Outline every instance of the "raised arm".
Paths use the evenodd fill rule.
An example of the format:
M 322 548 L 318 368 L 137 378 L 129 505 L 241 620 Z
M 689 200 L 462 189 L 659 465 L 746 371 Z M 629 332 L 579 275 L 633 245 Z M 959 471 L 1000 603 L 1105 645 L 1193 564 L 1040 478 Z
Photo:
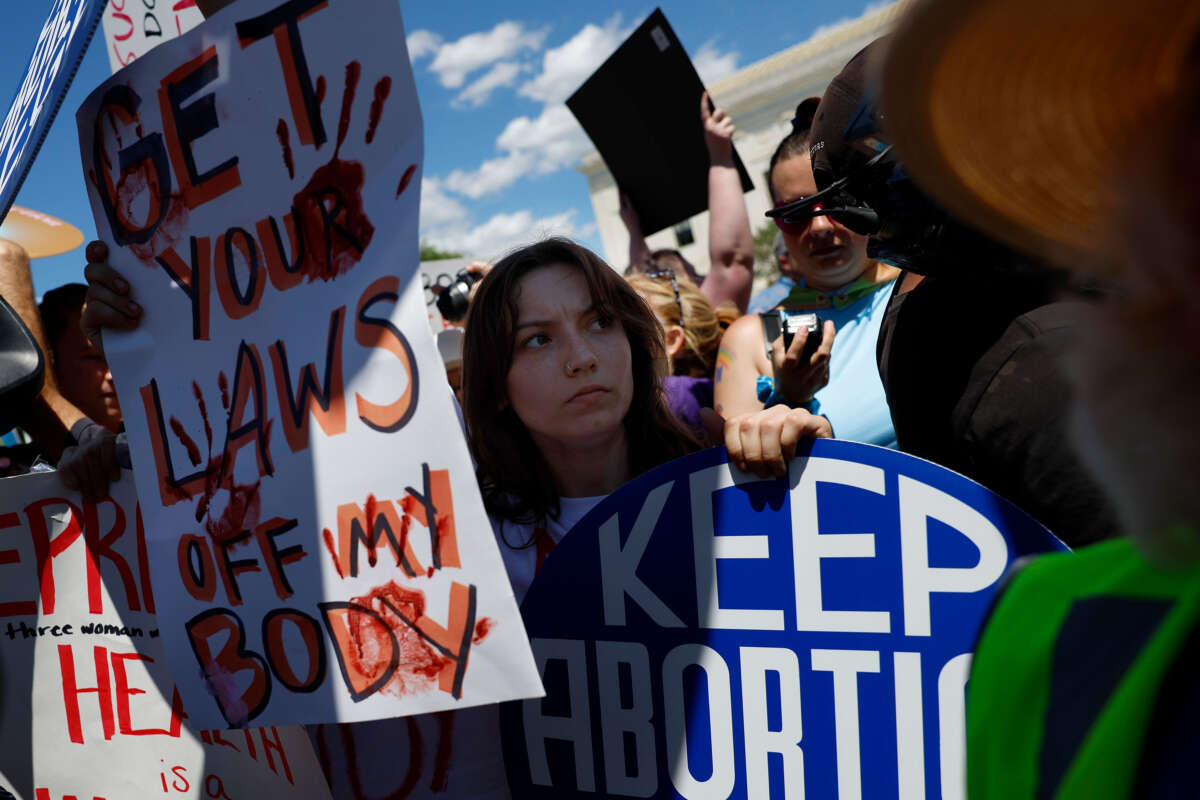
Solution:
M 624 192 L 619 190 L 619 196 L 620 200 L 619 213 L 629 235 L 629 265 L 633 266 L 632 273 L 639 273 L 647 271 L 651 252 L 641 227 L 640 219 L 629 198 Z
M 733 158 L 732 139 L 735 129 L 732 119 L 720 107 L 709 111 L 709 96 L 707 92 L 702 95 L 700 113 L 710 160 L 708 179 L 710 269 L 700 289 L 714 306 L 725 301 L 733 301 L 743 313 L 749 304 L 753 278 L 754 254 L 753 238 L 743 196 L 740 177 Z
M 88 417 L 60 393 L 55 373 L 52 348 L 46 338 L 34 296 L 28 256 L 20 245 L 0 239 L 0 292 L 26 323 L 46 358 L 45 376 L 42 391 L 21 422 L 45 458 L 55 464 L 60 477 L 68 488 L 79 489 L 86 500 L 94 500 L 107 495 L 109 483 L 119 480 L 120 470 L 117 458 L 117 441 L 113 433 Z
M 69 443 L 69 433 L 73 425 L 86 415 L 60 394 L 54 372 L 52 351 L 46 338 L 35 299 L 30 269 L 30 260 L 25 250 L 16 243 L 0 239 L 0 293 L 14 309 L 31 332 L 44 354 L 46 367 L 43 388 L 33 406 L 22 419 L 21 424 L 34 439 L 45 458 L 56 463 Z

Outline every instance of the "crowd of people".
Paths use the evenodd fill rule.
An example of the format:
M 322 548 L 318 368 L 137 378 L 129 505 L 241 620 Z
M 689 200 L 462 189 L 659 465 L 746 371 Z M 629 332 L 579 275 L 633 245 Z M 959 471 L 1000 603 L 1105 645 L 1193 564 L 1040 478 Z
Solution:
M 1200 25 L 1191 11 L 1184 29 L 1156 35 L 1194 37 L 1144 108 L 1152 141 L 1137 148 L 1136 176 L 1121 207 L 1087 206 L 1117 233 L 1092 255 L 1102 272 L 1040 245 L 1046 231 L 999 232 L 988 214 L 950 203 L 956 186 L 904 169 L 908 151 L 888 138 L 893 129 L 918 142 L 920 113 L 877 108 L 881 64 L 894 66 L 923 34 L 915 21 L 894 41 L 878 40 L 850 61 L 821 98 L 803 100 L 767 171 L 782 279 L 752 299 L 754 242 L 732 150 L 736 129 L 728 113 L 701 96 L 697 127 L 709 150 L 710 271 L 702 276 L 677 250 L 650 250 L 629 199 L 622 197 L 621 216 L 630 235 L 629 263 L 611 265 L 585 247 L 559 237 L 520 245 L 492 265 L 479 265 L 461 348 L 461 407 L 482 494 L 518 601 L 555 544 L 602 498 L 649 469 L 706 446 L 723 444 L 736 467 L 762 475 L 781 475 L 805 438 L 834 437 L 899 449 L 964 473 L 1026 510 L 1079 553 L 1040 560 L 1022 571 L 1003 594 L 982 634 L 970 691 L 969 797 L 1192 796 L 1190 757 L 1198 749 L 1191 716 L 1200 700 L 1193 669 L 1200 656 L 1200 516 L 1194 486 L 1200 450 L 1193 414 L 1200 400 L 1200 318 L 1195 289 L 1200 160 L 1189 144 L 1200 121 Z M 141 310 L 98 242 L 87 250 L 86 282 L 49 291 L 36 309 L 21 248 L 0 242 L 0 292 L 30 326 L 52 365 L 38 402 L 18 416 L 42 463 L 57 465 L 66 483 L 100 495 L 128 461 L 115 394 L 102 354 L 102 330 L 136 328 Z M 476 762 L 453 766 L 449 797 L 506 797 L 498 744 L 483 724 L 456 728 Z M 1054 10 L 1023 0 L 1004 13 L 1066 19 L 1072 12 L 1091 15 L 1093 27 L 1119 27 L 1126 13 L 1113 2 Z M 776 311 L 817 314 L 822 324 L 786 339 L 765 325 Z M 1029 134 L 1018 112 L 977 124 L 1002 127 L 1017 160 Z M 938 34 L 952 44 L 981 35 L 965 23 Z M 1112 595 L 1167 604 L 1134 614 Z M 13 472 L 36 463 L 28 448 L 10 451 Z M 1139 693 L 1128 699 L 1120 681 L 1147 658 L 1136 675 Z M 914 78 L 917 88 L 953 111 L 955 101 Z M 1131 127 L 1113 134 L 1105 154 L 1120 152 Z M 1041 698 L 1038 717 L 1021 698 L 1029 691 Z M 1161 12 L 1182 13 L 1182 4 L 1156 0 Z M 1132 705 L 1113 721 L 1108 700 Z M 921 7 L 946 11 L 952 0 L 930 0 Z M 1050 100 L 1031 95 L 1029 108 L 1053 108 Z

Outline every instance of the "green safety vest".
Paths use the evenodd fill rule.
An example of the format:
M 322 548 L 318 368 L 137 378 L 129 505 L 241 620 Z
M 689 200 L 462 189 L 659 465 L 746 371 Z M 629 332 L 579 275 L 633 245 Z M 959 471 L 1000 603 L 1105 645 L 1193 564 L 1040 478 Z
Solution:
M 1170 666 L 1200 619 L 1200 569 L 1167 573 L 1148 564 L 1125 539 L 1102 543 L 1075 552 L 1040 557 L 1018 571 L 993 608 L 976 648 L 967 695 L 968 795 L 969 800 L 1091 800 L 1132 797 L 1148 726 Z

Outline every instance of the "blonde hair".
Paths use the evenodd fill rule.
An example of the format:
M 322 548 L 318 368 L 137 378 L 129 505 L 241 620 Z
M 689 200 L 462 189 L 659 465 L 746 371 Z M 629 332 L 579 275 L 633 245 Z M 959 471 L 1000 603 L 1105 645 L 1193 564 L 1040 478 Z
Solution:
M 672 359 L 672 374 L 711 378 L 722 336 L 730 324 L 741 315 L 734 303 L 726 302 L 714 308 L 694 283 L 684 277 L 677 277 L 678 299 L 669 277 L 653 278 L 642 274 L 628 277 L 629 283 L 642 295 L 666 324 L 679 326 L 684 331 L 684 346 Z

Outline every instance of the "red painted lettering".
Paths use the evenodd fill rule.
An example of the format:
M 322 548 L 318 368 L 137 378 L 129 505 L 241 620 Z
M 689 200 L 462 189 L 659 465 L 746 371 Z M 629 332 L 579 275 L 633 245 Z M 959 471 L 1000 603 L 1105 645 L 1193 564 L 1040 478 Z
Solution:
M 79 698 L 83 694 L 95 693 L 98 700 L 103 733 L 105 740 L 111 739 L 115 733 L 113 710 L 113 698 L 109 680 L 108 657 L 106 649 L 98 646 L 93 648 L 93 658 L 97 684 L 91 688 L 81 688 L 78 683 L 75 671 L 75 663 L 71 645 L 64 644 L 58 646 L 58 650 L 62 682 L 65 713 L 70 741 L 79 744 L 84 744 Z
M 32 616 L 37 614 L 37 604 L 36 600 L 0 602 L 0 616 Z M 15 564 L 20 563 L 20 555 L 18 550 L 14 549 L 0 550 L 0 565 Z M 15 513 L 0 514 L 0 530 L 21 526 L 19 516 Z
M 54 614 L 55 602 L 55 587 L 52 564 L 53 559 L 60 555 L 83 534 L 79 521 L 82 517 L 80 510 L 65 499 L 55 498 L 47 498 L 28 505 L 24 510 L 33 540 L 38 572 L 43 614 Z M 69 519 L 60 533 L 51 539 L 45 515 L 45 509 L 55 506 L 65 506 L 69 512 Z M 92 612 L 99 613 L 99 609 Z

